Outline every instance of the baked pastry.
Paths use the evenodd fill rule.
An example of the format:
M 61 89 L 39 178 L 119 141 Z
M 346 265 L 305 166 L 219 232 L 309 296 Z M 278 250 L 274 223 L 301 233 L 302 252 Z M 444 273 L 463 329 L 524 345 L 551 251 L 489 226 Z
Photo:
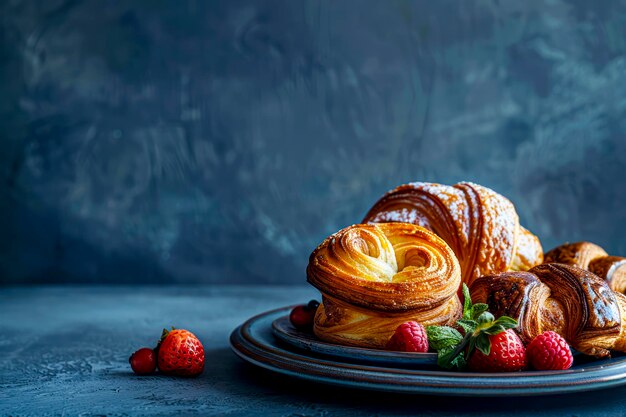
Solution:
M 369 211 L 362 223 L 405 222 L 420 225 L 434 232 L 446 241 L 454 251 L 460 262 L 463 282 L 469 285 L 472 281 L 480 276 L 506 271 L 526 270 L 542 262 L 543 254 L 539 239 L 520 225 L 518 216 L 513 205 L 508 199 L 488 188 L 467 181 L 450 186 L 432 183 L 416 182 L 400 186 L 384 195 Z
M 419 226 L 405 223 L 390 223 L 386 224 L 358 224 L 343 229 L 324 240 L 311 254 L 307 270 L 307 280 L 322 293 L 322 302 L 315 313 L 314 332 L 319 339 L 340 344 L 383 349 L 398 326 L 407 321 L 414 320 L 426 325 L 446 325 L 454 323 L 461 315 L 462 307 L 456 292 L 462 280 L 460 266 L 453 252 L 445 242 L 433 233 Z
M 623 294 L 626 292 L 626 258 L 615 256 L 609 256 L 607 252 L 601 247 L 590 242 L 578 242 L 574 243 L 566 243 L 551 250 L 544 255 L 544 262 L 555 262 L 578 266 L 579 267 L 590 271 L 607 281 L 612 289 Z
M 609 350 L 626 351 L 626 296 L 610 289 L 607 282 L 590 272 L 575 266 L 555 263 L 537 265 L 527 272 L 508 272 L 477 278 L 471 286 L 470 291 L 473 302 L 488 303 L 490 312 L 497 316 L 507 315 L 518 320 L 518 333 L 526 344 L 538 335 L 549 330 L 553 331 L 563 336 L 570 345 L 582 353 L 600 357 L 609 355 Z

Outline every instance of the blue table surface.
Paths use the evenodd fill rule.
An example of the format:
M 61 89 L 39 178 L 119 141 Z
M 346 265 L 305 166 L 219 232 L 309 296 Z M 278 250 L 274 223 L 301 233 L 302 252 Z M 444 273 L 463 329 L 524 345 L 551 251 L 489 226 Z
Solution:
M 505 415 L 568 416 L 622 415 L 626 409 L 626 387 L 580 394 L 530 398 L 482 399 L 397 395 L 344 389 L 305 382 L 273 374 L 244 363 L 231 352 L 227 341 L 231 330 L 251 316 L 264 311 L 317 297 L 316 291 L 306 287 L 239 286 L 187 287 L 64 287 L 0 287 L 0 415 L 20 416 L 37 415 L 229 415 L 325 416 L 330 415 L 458 415 L 462 413 L 501 416 Z M 127 360 L 130 353 L 139 347 L 154 345 L 163 327 L 171 325 L 192 330 L 204 343 L 206 354 L 206 371 L 196 379 L 173 378 L 159 375 L 140 377 L 131 373 Z

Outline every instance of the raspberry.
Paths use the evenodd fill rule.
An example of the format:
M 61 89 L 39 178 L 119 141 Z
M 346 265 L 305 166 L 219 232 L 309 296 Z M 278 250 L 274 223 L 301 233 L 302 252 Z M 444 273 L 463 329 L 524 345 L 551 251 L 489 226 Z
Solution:
M 527 352 L 531 366 L 538 370 L 565 370 L 571 368 L 573 361 L 573 356 L 569 346 L 563 337 L 552 331 L 546 331 L 532 340 L 528 346 Z
M 490 335 L 489 338 L 491 345 L 490 354 L 486 355 L 477 349 L 472 354 L 468 362 L 468 366 L 470 370 L 481 372 L 508 372 L 519 371 L 527 367 L 527 360 L 526 351 L 523 344 L 517 335 L 513 330 L 507 330 L 494 335 Z
M 389 340 L 386 347 L 389 350 L 408 352 L 427 352 L 429 347 L 427 336 L 424 326 L 414 321 L 409 321 L 398 326 L 393 336 Z

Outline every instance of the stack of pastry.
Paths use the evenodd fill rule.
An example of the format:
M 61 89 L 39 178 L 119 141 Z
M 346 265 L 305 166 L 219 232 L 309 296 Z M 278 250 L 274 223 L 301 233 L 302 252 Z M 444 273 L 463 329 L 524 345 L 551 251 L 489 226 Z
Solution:
M 322 302 L 317 311 L 314 322 L 314 333 L 321 339 L 340 344 L 378 348 L 383 348 L 398 325 L 411 320 L 427 324 L 445 325 L 454 323 L 462 310 L 457 293 L 461 280 L 461 271 L 457 260 L 449 246 L 440 238 L 422 227 L 404 223 L 391 224 L 354 225 L 346 228 L 327 238 L 311 255 L 307 271 L 308 281 L 322 292 Z
M 611 350 L 626 351 L 626 258 L 610 256 L 600 247 L 587 242 L 563 245 L 544 255 L 538 238 L 520 225 L 518 216 L 511 202 L 488 188 L 472 183 L 461 183 L 451 186 L 429 183 L 412 183 L 398 187 L 384 195 L 369 211 L 361 224 L 350 226 L 327 238 L 311 255 L 307 271 L 308 281 L 322 292 L 322 301 L 314 319 L 314 332 L 321 339 L 334 343 L 382 349 L 399 324 L 411 320 L 425 324 L 445 325 L 454 323 L 461 315 L 461 305 L 457 295 L 461 281 L 469 285 L 473 302 L 486 302 L 494 316 L 508 315 L 518 320 L 518 332 L 526 343 L 548 329 L 557 332 L 578 350 L 589 355 L 604 356 Z

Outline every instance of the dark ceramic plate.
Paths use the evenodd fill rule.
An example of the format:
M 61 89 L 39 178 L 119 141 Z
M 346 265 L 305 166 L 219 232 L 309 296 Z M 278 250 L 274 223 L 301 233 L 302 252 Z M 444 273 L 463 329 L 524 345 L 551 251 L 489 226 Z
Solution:
M 279 339 L 299 349 L 318 354 L 348 361 L 369 364 L 402 367 L 429 366 L 436 366 L 437 360 L 437 353 L 416 353 L 396 352 L 364 348 L 344 346 L 323 342 L 319 340 L 311 333 L 304 332 L 297 329 L 292 325 L 287 315 L 278 318 L 272 322 L 272 326 L 273 334 Z
M 497 374 L 443 371 L 427 367 L 423 369 L 403 369 L 379 365 L 356 363 L 345 358 L 338 360 L 326 357 L 282 343 L 273 336 L 272 323 L 290 312 L 291 306 L 261 314 L 252 318 L 233 331 L 230 338 L 231 347 L 237 355 L 246 361 L 269 370 L 295 377 L 323 383 L 381 391 L 423 394 L 465 396 L 470 395 L 493 396 L 515 396 L 566 393 L 605 388 L 626 384 L 626 356 L 622 355 L 607 359 L 587 362 L 577 359 L 573 367 L 566 371 L 532 371 Z

